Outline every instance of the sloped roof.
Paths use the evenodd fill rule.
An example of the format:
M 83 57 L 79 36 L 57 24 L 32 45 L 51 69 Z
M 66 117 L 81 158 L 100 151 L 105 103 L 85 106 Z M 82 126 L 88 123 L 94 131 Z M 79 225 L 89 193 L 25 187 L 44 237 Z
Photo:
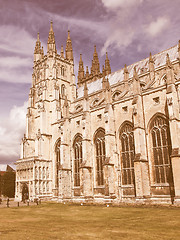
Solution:
M 169 54 L 170 60 L 173 61 L 177 59 L 178 57 L 178 45 L 175 46 L 170 48 L 166 50 L 156 54 L 152 56 L 154 63 L 155 68 L 162 66 L 166 64 L 166 55 Z M 127 66 L 128 71 L 129 73 L 129 77 L 132 78 L 133 76 L 134 67 L 136 67 L 136 70 L 139 75 L 142 68 L 143 69 L 146 71 L 149 71 L 149 57 L 147 58 L 142 60 L 131 65 Z M 107 76 L 109 80 L 110 85 L 113 85 L 124 80 L 124 69 L 121 69 Z M 100 78 L 93 82 L 87 84 L 88 90 L 88 94 L 90 94 L 97 91 L 102 89 L 102 78 Z M 78 98 L 79 98 L 83 97 L 84 91 L 84 87 L 82 86 L 77 89 Z

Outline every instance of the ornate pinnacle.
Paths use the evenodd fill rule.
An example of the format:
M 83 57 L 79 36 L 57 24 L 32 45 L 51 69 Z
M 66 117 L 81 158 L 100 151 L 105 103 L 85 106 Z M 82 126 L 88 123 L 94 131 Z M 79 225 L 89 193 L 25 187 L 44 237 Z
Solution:
M 153 60 L 151 52 L 150 51 L 149 62 L 150 63 L 154 63 L 154 60 Z
M 41 44 L 39 34 L 39 33 L 38 31 L 37 38 L 37 39 L 35 47 L 34 54 L 41 54 Z
M 57 52 L 55 42 L 55 38 L 53 28 L 53 22 L 51 21 L 49 34 L 48 38 L 47 51 L 51 56 L 52 54 Z
M 84 68 L 82 58 L 82 54 L 80 54 L 79 68 L 78 73 L 78 82 L 81 82 L 83 80 L 84 76 Z
M 110 64 L 108 57 L 108 53 L 106 52 L 105 66 L 105 71 L 106 75 L 107 75 L 111 73 L 111 69 Z
M 125 63 L 124 69 L 124 73 L 129 73 L 127 67 L 127 65 Z
M 99 75 L 100 71 L 99 62 L 98 55 L 96 49 L 96 45 L 94 45 L 94 51 L 92 63 L 91 72 L 93 75 Z
M 136 67 L 134 67 L 133 79 L 134 78 L 137 82 L 139 80 L 138 73 L 137 75 Z
M 63 45 L 61 45 L 61 58 L 64 58 L 64 52 Z
M 72 44 L 70 36 L 70 32 L 68 29 L 68 35 L 66 43 L 66 59 L 69 60 L 73 61 L 73 53 Z
M 55 38 L 53 28 L 53 23 L 51 20 L 50 27 L 50 28 L 48 40 L 48 44 L 55 44 Z
M 103 64 L 103 67 L 102 74 L 104 78 L 106 74 L 105 69 Z
M 89 77 L 89 73 L 88 66 L 86 66 L 86 73 L 85 77 L 88 78 Z
M 41 54 L 43 57 L 44 55 L 44 50 L 42 45 Z
M 128 81 L 129 77 L 129 73 L 127 67 L 127 65 L 125 63 L 124 70 L 124 81 Z
M 172 67 L 169 55 L 167 52 L 166 59 L 166 66 L 170 68 Z

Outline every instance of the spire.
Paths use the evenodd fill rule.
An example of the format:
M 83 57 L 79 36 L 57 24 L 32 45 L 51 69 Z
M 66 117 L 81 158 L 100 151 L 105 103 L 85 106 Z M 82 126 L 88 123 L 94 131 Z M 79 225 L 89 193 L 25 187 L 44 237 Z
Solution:
M 61 45 L 61 58 L 64 58 L 64 52 L 63 45 Z
M 70 36 L 70 32 L 68 29 L 68 35 L 66 43 L 66 59 L 72 61 L 73 61 L 73 53 L 72 44 Z
M 150 51 L 149 62 L 149 63 L 153 63 L 154 65 L 154 60 L 153 60 L 151 52 Z
M 152 80 L 152 82 L 155 78 L 154 66 L 154 62 L 153 58 L 151 54 L 151 53 L 150 51 L 149 60 L 149 66 L 150 80 Z
M 85 73 L 86 80 L 89 76 L 89 73 L 88 66 L 86 66 L 86 75 Z
M 84 76 L 84 68 L 82 58 L 82 54 L 80 54 L 79 68 L 78 73 L 78 83 L 79 83 L 83 80 Z
M 51 21 L 50 25 L 50 29 L 48 39 L 48 44 L 55 44 L 55 38 L 53 28 L 53 22 Z
M 172 66 L 169 55 L 167 52 L 166 59 L 166 66 L 169 68 L 173 67 Z
M 44 50 L 42 45 L 41 54 L 43 58 L 44 55 Z
M 50 29 L 48 38 L 47 51 L 49 54 L 56 53 L 55 37 L 54 35 L 53 26 L 53 22 L 51 21 L 50 25 Z
M 37 39 L 34 52 L 34 61 L 37 61 L 41 59 L 41 55 L 42 53 L 41 48 L 41 44 L 39 34 L 39 33 L 38 31 L 37 38 Z
M 103 64 L 103 67 L 102 74 L 104 78 L 106 74 L 105 69 Z
M 94 51 L 92 63 L 91 72 L 92 75 L 99 75 L 100 73 L 100 69 L 98 55 L 96 49 L 96 44 L 94 47 Z
M 108 53 L 106 52 L 105 66 L 105 71 L 106 75 L 109 75 L 111 73 L 111 69 L 110 64 L 108 57 Z
M 128 81 L 129 77 L 129 73 L 127 67 L 127 65 L 125 63 L 124 70 L 124 81 Z
M 38 31 L 37 38 L 37 39 L 35 47 L 34 54 L 41 54 L 41 44 L 39 36 L 39 32 Z

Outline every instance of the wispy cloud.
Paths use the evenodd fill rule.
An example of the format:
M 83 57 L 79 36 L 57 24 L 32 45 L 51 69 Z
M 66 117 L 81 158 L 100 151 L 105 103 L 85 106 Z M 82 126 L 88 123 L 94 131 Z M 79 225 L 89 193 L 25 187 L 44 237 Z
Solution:
M 157 20 L 156 21 L 152 21 L 147 27 L 146 25 L 146 31 L 150 36 L 154 37 L 156 36 L 169 27 L 170 23 L 170 21 L 168 17 L 163 17 L 165 16 L 157 18 Z
M 143 0 L 102 0 L 102 4 L 103 3 L 105 7 L 112 9 L 117 9 L 118 7 L 123 8 L 131 7 L 135 5 L 137 5 L 143 2 Z
M 1 36 L 0 41 L 0 50 L 7 51 L 18 54 L 27 55 L 32 55 L 35 39 L 25 30 L 21 28 L 14 25 L 3 25 L 1 26 L 0 27 Z
M 0 68 L 6 68 L 7 71 L 7 67 L 9 69 L 15 68 L 19 68 L 28 67 L 32 65 L 32 58 L 23 57 L 17 56 L 13 56 L 9 57 L 0 57 Z

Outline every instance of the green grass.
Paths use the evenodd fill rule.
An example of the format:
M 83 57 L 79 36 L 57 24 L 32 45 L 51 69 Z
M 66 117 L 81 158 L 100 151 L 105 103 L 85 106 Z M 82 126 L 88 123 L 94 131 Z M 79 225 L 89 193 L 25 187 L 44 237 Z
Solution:
M 50 239 L 63 239 L 68 240 L 75 239 L 79 240 L 98 239 L 115 239 L 138 240 L 165 239 L 169 240 L 180 239 L 180 208 L 164 207 L 133 207 L 129 206 L 119 207 L 91 206 L 68 205 L 52 203 L 44 203 L 38 206 L 34 206 L 15 208 L 0 208 L 0 239 L 19 239 L 43 240 Z

